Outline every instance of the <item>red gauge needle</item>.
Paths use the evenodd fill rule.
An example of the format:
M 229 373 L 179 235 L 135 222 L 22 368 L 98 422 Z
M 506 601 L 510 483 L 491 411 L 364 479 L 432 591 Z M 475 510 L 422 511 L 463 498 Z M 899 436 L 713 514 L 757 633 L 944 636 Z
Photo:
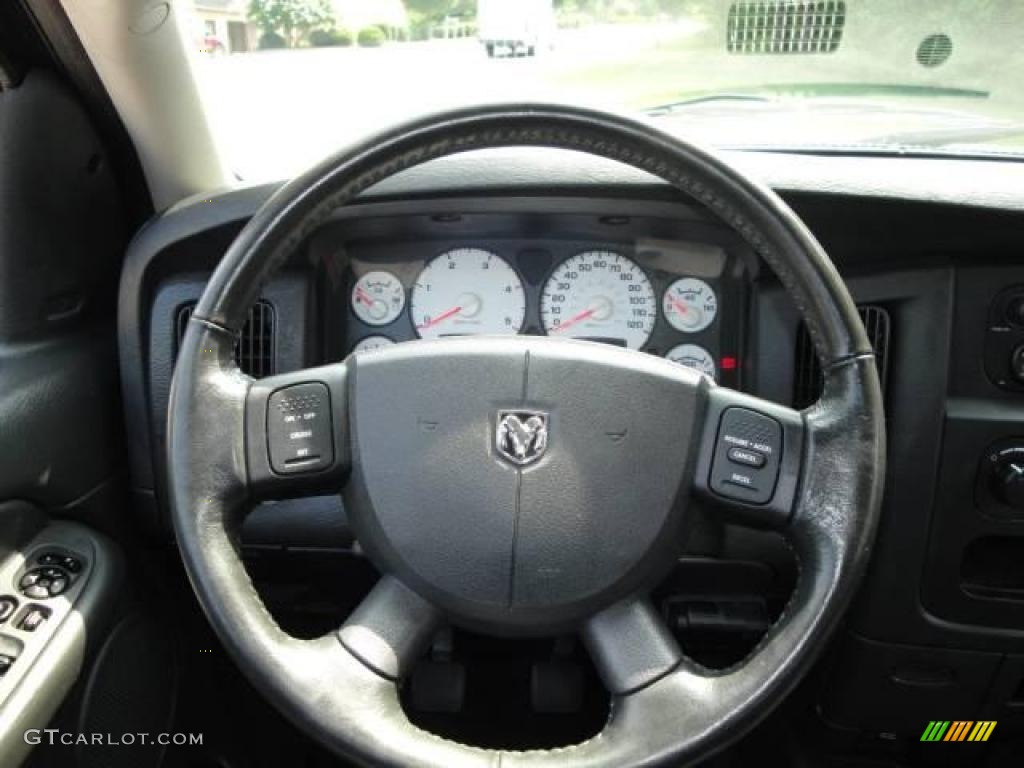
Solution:
M 552 329 L 552 333 L 557 333 L 594 315 L 598 309 L 594 308 L 590 308 L 579 313 Z
M 422 324 L 417 326 L 417 330 L 423 330 L 431 327 L 462 311 L 463 307 L 460 305 L 450 309 Z
M 374 302 L 372 298 L 365 293 L 362 288 L 356 288 L 356 298 L 367 306 L 373 306 Z
M 689 312 L 689 307 L 670 294 L 666 294 L 670 302 L 676 309 L 680 314 L 685 314 Z

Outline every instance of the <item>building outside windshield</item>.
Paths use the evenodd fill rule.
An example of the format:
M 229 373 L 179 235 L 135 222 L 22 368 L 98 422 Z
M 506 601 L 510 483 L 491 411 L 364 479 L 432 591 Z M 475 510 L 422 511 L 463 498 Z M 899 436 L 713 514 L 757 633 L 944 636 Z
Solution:
M 1024 88 L 1020 83 L 1024 4 L 1016 0 L 812 0 L 805 2 L 706 0 L 185 0 L 176 7 L 184 44 L 188 47 L 211 125 L 232 171 L 246 182 L 288 177 L 346 143 L 413 116 L 453 106 L 517 99 L 567 102 L 644 116 L 668 131 L 720 147 L 824 151 L 1015 156 L 1024 152 Z

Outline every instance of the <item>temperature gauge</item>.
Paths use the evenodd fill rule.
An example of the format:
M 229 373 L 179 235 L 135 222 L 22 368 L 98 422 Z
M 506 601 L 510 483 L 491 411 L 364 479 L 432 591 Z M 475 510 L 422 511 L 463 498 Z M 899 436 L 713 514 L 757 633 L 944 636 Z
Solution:
M 367 352 L 381 349 L 395 344 L 396 342 L 386 336 L 380 335 L 373 335 L 362 338 L 352 349 L 352 354 L 363 352 Z
M 695 333 L 708 327 L 715 319 L 717 312 L 717 298 L 713 289 L 705 282 L 696 278 L 681 278 L 672 283 L 664 294 L 662 306 L 666 319 L 676 329 L 685 333 Z
M 363 275 L 355 284 L 352 295 L 352 308 L 355 315 L 366 324 L 374 326 L 383 326 L 391 323 L 400 315 L 405 305 L 405 290 L 398 278 L 390 272 L 382 271 L 372 271 Z
M 680 344 L 669 350 L 665 356 L 668 360 L 694 369 L 714 379 L 716 378 L 716 367 L 714 359 L 706 349 L 698 345 L 692 344 Z

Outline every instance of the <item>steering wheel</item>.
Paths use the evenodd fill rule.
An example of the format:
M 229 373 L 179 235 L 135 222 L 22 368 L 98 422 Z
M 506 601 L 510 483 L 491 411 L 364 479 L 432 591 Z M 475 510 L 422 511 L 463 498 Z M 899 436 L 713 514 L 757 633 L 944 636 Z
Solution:
M 853 303 L 831 261 L 799 219 L 776 195 L 706 152 L 639 122 L 594 111 L 551 105 L 510 105 L 464 109 L 410 122 L 341 152 L 281 188 L 247 223 L 214 272 L 193 314 L 178 357 L 170 398 L 168 469 L 173 520 L 179 547 L 195 593 L 224 645 L 253 684 L 290 719 L 337 753 L 370 764 L 413 766 L 631 766 L 696 762 L 740 737 L 777 705 L 808 670 L 849 603 L 864 569 L 875 534 L 884 473 L 883 406 L 873 354 Z M 738 232 L 774 270 L 809 328 L 825 380 L 821 400 L 802 413 L 722 386 L 687 368 L 638 352 L 585 342 L 536 337 L 481 337 L 422 341 L 351 356 L 341 363 L 254 380 L 240 373 L 232 355 L 238 332 L 266 280 L 330 214 L 372 184 L 429 160 L 474 149 L 536 145 L 591 153 L 642 169 L 682 190 Z M 583 743 L 553 750 L 499 751 L 455 743 L 412 726 L 400 707 L 399 684 L 443 621 L 506 637 L 578 630 L 613 700 L 604 730 Z M 693 520 L 696 497 L 728 521 L 781 531 L 800 562 L 796 588 L 780 618 L 746 659 L 727 670 L 709 670 L 685 657 L 646 595 L 678 558 Z M 237 549 L 237 525 L 254 500 L 342 491 L 359 544 L 383 576 L 342 627 L 314 640 L 293 638 L 276 624 L 251 584 Z

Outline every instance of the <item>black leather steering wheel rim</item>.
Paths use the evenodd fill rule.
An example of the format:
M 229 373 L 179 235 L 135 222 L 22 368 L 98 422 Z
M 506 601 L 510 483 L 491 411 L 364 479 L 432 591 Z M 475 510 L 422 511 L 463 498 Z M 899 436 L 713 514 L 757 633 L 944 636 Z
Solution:
M 690 763 L 724 746 L 758 722 L 801 678 L 840 619 L 864 571 L 876 528 L 884 471 L 884 429 L 881 393 L 871 349 L 844 283 L 812 235 L 776 194 L 739 174 L 719 158 L 639 122 L 602 113 L 556 105 L 499 105 L 455 111 L 402 125 L 339 153 L 283 187 L 251 219 L 221 261 L 195 310 L 178 357 L 169 410 L 168 465 L 172 517 L 186 569 L 201 604 L 225 646 L 254 684 L 292 720 L 337 752 L 374 764 L 615 766 Z M 475 149 L 525 145 L 578 150 L 626 163 L 666 180 L 722 218 L 766 260 L 796 303 L 815 344 L 826 383 L 820 402 L 795 417 L 802 425 L 802 470 L 791 513 L 780 526 L 798 555 L 801 576 L 784 614 L 748 658 L 730 670 L 710 672 L 681 657 L 641 595 L 608 608 L 582 629 L 599 667 L 606 664 L 615 692 L 610 719 L 601 734 L 581 744 L 554 750 L 503 753 L 454 743 L 414 728 L 402 714 L 395 683 L 439 619 L 436 609 L 389 575 L 384 577 L 369 600 L 340 631 L 308 642 L 285 635 L 265 609 L 243 568 L 234 542 L 238 521 L 252 495 L 251 454 L 247 454 L 247 400 L 256 388 L 233 364 L 234 336 L 270 274 L 337 208 L 386 177 L 432 159 Z M 653 639 L 626 663 L 627 676 L 612 655 L 633 653 L 616 642 L 622 630 Z

